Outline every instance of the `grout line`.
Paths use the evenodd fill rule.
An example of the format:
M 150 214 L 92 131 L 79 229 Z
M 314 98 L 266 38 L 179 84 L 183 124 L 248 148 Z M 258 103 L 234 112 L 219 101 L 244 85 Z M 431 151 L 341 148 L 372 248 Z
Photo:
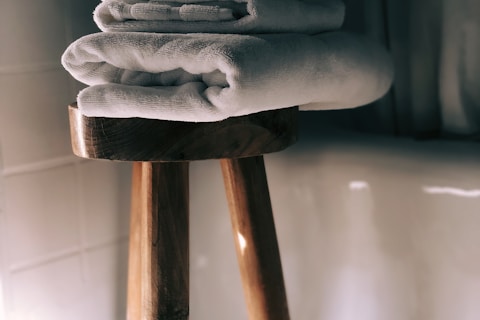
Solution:
M 10 167 L 4 169 L 2 173 L 4 177 L 8 177 L 41 171 L 50 170 L 55 168 L 84 162 L 85 160 L 72 155 L 71 156 L 59 157 L 41 161 L 20 165 Z
M 86 252 L 92 251 L 97 249 L 106 247 L 114 245 L 122 242 L 128 239 L 128 235 L 120 235 L 120 236 L 104 240 L 87 246 L 82 249 L 80 246 L 51 253 L 43 256 L 43 257 L 31 259 L 27 261 L 18 263 L 11 265 L 9 269 L 10 273 L 18 273 L 44 265 L 64 259 L 76 255 L 81 254 L 82 250 Z
M 67 249 L 63 250 L 48 254 L 47 254 L 40 258 L 28 260 L 28 261 L 21 263 L 12 264 L 10 267 L 11 274 L 20 272 L 53 262 L 73 256 L 77 255 L 80 247 L 74 247 Z

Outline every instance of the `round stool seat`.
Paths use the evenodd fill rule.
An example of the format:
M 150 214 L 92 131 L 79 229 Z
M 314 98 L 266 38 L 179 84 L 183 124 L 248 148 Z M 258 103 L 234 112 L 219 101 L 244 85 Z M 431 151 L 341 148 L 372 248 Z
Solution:
M 298 108 L 294 107 L 229 118 L 223 121 L 215 122 L 202 122 L 198 123 L 135 118 L 116 118 L 86 117 L 81 114 L 76 104 L 71 104 L 69 108 L 72 147 L 75 154 L 80 157 L 94 159 L 104 159 L 126 161 L 142 161 L 159 162 L 186 161 L 210 159 L 250 157 L 283 150 L 297 141 L 297 120 Z

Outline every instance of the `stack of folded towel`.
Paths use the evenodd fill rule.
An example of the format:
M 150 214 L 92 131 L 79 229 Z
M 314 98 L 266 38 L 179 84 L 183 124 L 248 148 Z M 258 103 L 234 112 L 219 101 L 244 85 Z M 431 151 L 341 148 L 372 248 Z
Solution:
M 78 96 L 78 106 L 83 115 L 121 118 L 132 117 L 198 122 L 217 121 L 230 117 L 299 105 L 303 109 L 323 110 L 356 107 L 373 101 L 385 94 L 392 82 L 392 65 L 386 50 L 366 38 L 336 30 L 343 24 L 344 9 L 341 0 L 173 0 L 168 1 L 150 0 L 103 0 L 94 12 L 94 20 L 103 32 L 86 36 L 71 44 L 62 57 L 63 66 L 78 80 L 88 85 Z

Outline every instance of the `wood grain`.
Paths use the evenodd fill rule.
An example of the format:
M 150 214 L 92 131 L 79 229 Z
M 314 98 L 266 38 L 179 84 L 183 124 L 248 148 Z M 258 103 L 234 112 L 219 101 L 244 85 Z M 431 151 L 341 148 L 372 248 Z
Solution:
M 69 113 L 72 145 L 74 153 L 82 158 L 133 161 L 184 161 L 210 159 L 231 158 L 254 156 L 282 150 L 296 142 L 297 138 L 297 107 L 263 112 L 240 117 L 234 117 L 218 122 L 197 123 L 135 118 L 120 119 L 114 118 L 86 117 L 81 114 L 75 103 L 69 106 Z
M 134 195 L 132 213 L 132 226 L 131 233 L 129 270 L 127 320 L 188 320 L 189 308 L 189 241 L 188 212 L 189 208 L 188 189 L 188 162 L 157 163 L 143 162 L 134 164 L 133 179 Z
M 237 255 L 242 279 L 242 283 L 250 320 L 289 320 L 289 315 L 281 264 L 267 182 L 263 156 L 235 159 L 221 159 L 221 164 L 230 211 Z
M 146 202 L 144 186 L 149 184 L 142 183 L 142 168 L 143 166 L 141 162 L 134 162 L 132 171 L 131 198 L 129 245 L 128 276 L 127 301 L 128 303 L 127 310 L 127 320 L 137 320 L 141 319 L 142 313 L 141 291 L 142 287 L 141 283 L 142 279 L 141 272 L 141 231 L 142 215 L 148 205 L 142 202 Z

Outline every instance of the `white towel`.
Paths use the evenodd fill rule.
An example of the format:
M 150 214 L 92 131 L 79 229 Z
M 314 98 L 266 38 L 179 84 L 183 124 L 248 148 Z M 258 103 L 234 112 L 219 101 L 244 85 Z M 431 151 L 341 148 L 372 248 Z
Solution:
M 333 32 L 312 36 L 300 34 L 242 35 L 129 33 L 99 33 L 86 36 L 71 44 L 62 57 L 63 66 L 77 79 L 91 86 L 81 91 L 78 97 L 78 107 L 84 115 L 122 118 L 135 117 L 198 122 L 218 121 L 230 117 L 299 105 L 306 105 L 304 109 L 331 109 L 348 108 L 366 104 L 385 94 L 392 82 L 392 65 L 389 56 L 383 48 L 363 37 L 341 32 Z
M 342 0 L 219 0 L 215 1 L 201 0 L 176 0 L 170 1 L 150 0 L 105 0 L 96 7 L 94 14 L 94 20 L 102 31 L 121 31 L 179 33 L 207 32 L 216 33 L 264 33 L 295 32 L 312 34 L 337 29 L 342 25 L 344 18 L 344 5 Z

